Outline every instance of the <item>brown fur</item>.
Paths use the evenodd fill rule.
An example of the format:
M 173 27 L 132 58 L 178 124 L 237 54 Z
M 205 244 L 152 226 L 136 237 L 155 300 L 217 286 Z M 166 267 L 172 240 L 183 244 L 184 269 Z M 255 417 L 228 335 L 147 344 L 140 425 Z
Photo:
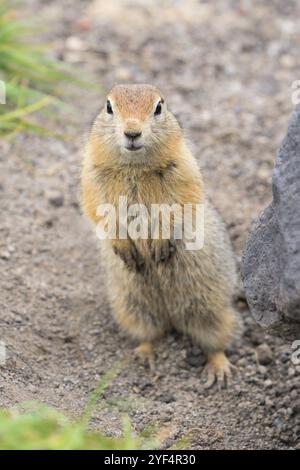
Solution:
M 153 203 L 178 204 L 205 204 L 205 247 L 198 251 L 186 251 L 181 242 L 176 240 L 174 254 L 171 248 L 171 241 L 162 239 L 154 240 L 106 240 L 102 242 L 104 260 L 107 270 L 109 295 L 118 321 L 132 336 L 147 344 L 139 350 L 149 350 L 148 345 L 171 328 L 175 328 L 188 335 L 207 352 L 209 363 L 209 386 L 216 376 L 220 380 L 229 374 L 229 365 L 224 353 L 234 331 L 235 315 L 230 305 L 235 283 L 235 267 L 230 244 L 223 224 L 218 215 L 205 197 L 203 183 L 199 169 L 185 142 L 182 132 L 174 116 L 167 110 L 160 91 L 149 85 L 121 85 L 113 88 L 108 96 L 113 108 L 113 116 L 109 116 L 104 108 L 95 121 L 87 147 L 82 173 L 82 202 L 84 211 L 90 220 L 97 224 L 99 219 L 96 214 L 97 206 L 102 203 L 110 203 L 117 207 L 120 195 L 127 195 L 128 204 L 142 203 L 148 207 Z M 124 150 L 124 131 L 131 129 L 142 133 L 143 148 L 136 153 Z M 154 109 L 160 99 L 163 103 L 162 115 L 154 117 Z

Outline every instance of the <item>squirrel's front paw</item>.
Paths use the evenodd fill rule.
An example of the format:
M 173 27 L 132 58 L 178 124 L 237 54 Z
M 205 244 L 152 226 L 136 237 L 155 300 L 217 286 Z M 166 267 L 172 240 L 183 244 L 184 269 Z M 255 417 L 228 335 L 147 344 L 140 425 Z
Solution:
M 145 266 L 144 259 L 138 251 L 134 244 L 135 243 L 123 241 L 119 241 L 113 244 L 113 250 L 116 255 L 120 257 L 126 266 L 128 270 L 132 271 L 143 272 Z
M 175 244 L 174 240 L 166 239 L 161 239 L 157 240 L 153 240 L 152 242 L 151 249 L 151 254 L 152 258 L 157 264 L 161 262 L 163 262 L 163 263 L 167 261 L 171 258 L 175 251 Z

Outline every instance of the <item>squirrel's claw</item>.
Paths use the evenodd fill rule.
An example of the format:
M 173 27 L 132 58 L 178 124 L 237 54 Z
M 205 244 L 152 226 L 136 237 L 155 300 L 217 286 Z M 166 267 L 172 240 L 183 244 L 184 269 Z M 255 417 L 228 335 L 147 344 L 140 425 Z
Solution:
M 129 248 L 123 249 L 118 248 L 120 247 L 114 246 L 114 253 L 120 257 L 126 266 L 130 271 L 143 272 L 145 265 L 144 260 L 138 251 L 133 243 L 132 243 Z
M 167 239 L 161 239 L 157 240 L 153 240 L 151 250 L 151 254 L 152 258 L 155 263 L 165 262 L 169 260 L 175 250 L 175 244 L 173 240 Z
M 208 362 L 204 369 L 204 373 L 207 374 L 207 378 L 203 386 L 206 389 L 210 388 L 216 382 L 219 389 L 228 387 L 231 383 L 232 374 L 231 369 L 235 367 L 228 360 L 224 353 L 219 352 L 209 356 Z

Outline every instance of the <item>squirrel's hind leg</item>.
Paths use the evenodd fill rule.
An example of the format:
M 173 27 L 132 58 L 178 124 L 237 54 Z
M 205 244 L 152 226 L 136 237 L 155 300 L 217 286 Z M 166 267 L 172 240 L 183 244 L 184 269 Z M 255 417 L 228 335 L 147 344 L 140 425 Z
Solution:
M 204 384 L 204 388 L 210 388 L 216 381 L 219 388 L 223 387 L 230 384 L 232 374 L 231 371 L 233 367 L 226 356 L 225 351 L 232 338 L 236 322 L 236 315 L 232 308 L 226 308 L 214 318 L 214 315 L 208 316 L 198 325 L 194 325 L 193 331 L 190 331 L 191 336 L 195 343 L 199 345 L 203 350 L 207 357 L 207 363 L 204 369 L 204 375 L 206 375 L 206 380 Z
M 136 356 L 141 362 L 146 363 L 148 364 L 151 371 L 155 371 L 155 362 L 154 345 L 152 341 L 142 341 L 139 346 L 134 349 L 134 352 Z
M 119 297 L 117 302 L 115 304 L 115 315 L 118 322 L 129 334 L 131 337 L 139 342 L 139 346 L 134 349 L 134 355 L 143 363 L 148 364 L 151 370 L 154 370 L 155 356 L 154 349 L 155 341 L 161 337 L 164 332 L 164 327 L 157 319 L 150 309 L 150 308 L 142 299 L 135 297 L 131 293 L 127 296 Z

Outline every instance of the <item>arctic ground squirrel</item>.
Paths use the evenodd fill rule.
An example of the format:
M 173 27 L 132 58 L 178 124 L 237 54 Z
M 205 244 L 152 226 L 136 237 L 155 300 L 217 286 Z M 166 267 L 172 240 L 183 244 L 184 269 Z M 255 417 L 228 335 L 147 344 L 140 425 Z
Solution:
M 103 223 L 103 213 L 97 209 L 108 204 L 116 209 L 115 214 L 116 230 L 115 234 L 101 241 L 107 281 L 107 290 L 117 322 L 140 343 L 136 350 L 137 355 L 152 361 L 156 341 L 170 330 L 176 330 L 190 337 L 195 344 L 200 346 L 207 357 L 205 386 L 209 387 L 216 381 L 221 385 L 227 383 L 231 375 L 231 365 L 225 354 L 235 331 L 236 314 L 232 306 L 232 299 L 236 283 L 236 273 L 234 256 L 226 229 L 218 214 L 205 195 L 204 186 L 200 171 L 174 115 L 169 111 L 161 91 L 152 85 L 117 85 L 109 92 L 105 105 L 94 122 L 87 144 L 82 172 L 82 206 L 87 217 L 96 225 Z M 124 232 L 124 221 L 120 221 L 120 198 L 126 198 L 128 206 L 143 205 L 151 216 L 153 205 L 174 206 L 181 208 L 192 207 L 193 228 L 198 206 L 204 208 L 204 220 L 203 224 L 204 242 L 200 248 L 188 250 L 184 239 L 175 234 L 176 211 L 169 217 L 171 228 L 167 238 L 162 234 L 163 210 L 155 222 L 158 229 L 155 238 L 148 226 L 148 235 L 138 238 Z

